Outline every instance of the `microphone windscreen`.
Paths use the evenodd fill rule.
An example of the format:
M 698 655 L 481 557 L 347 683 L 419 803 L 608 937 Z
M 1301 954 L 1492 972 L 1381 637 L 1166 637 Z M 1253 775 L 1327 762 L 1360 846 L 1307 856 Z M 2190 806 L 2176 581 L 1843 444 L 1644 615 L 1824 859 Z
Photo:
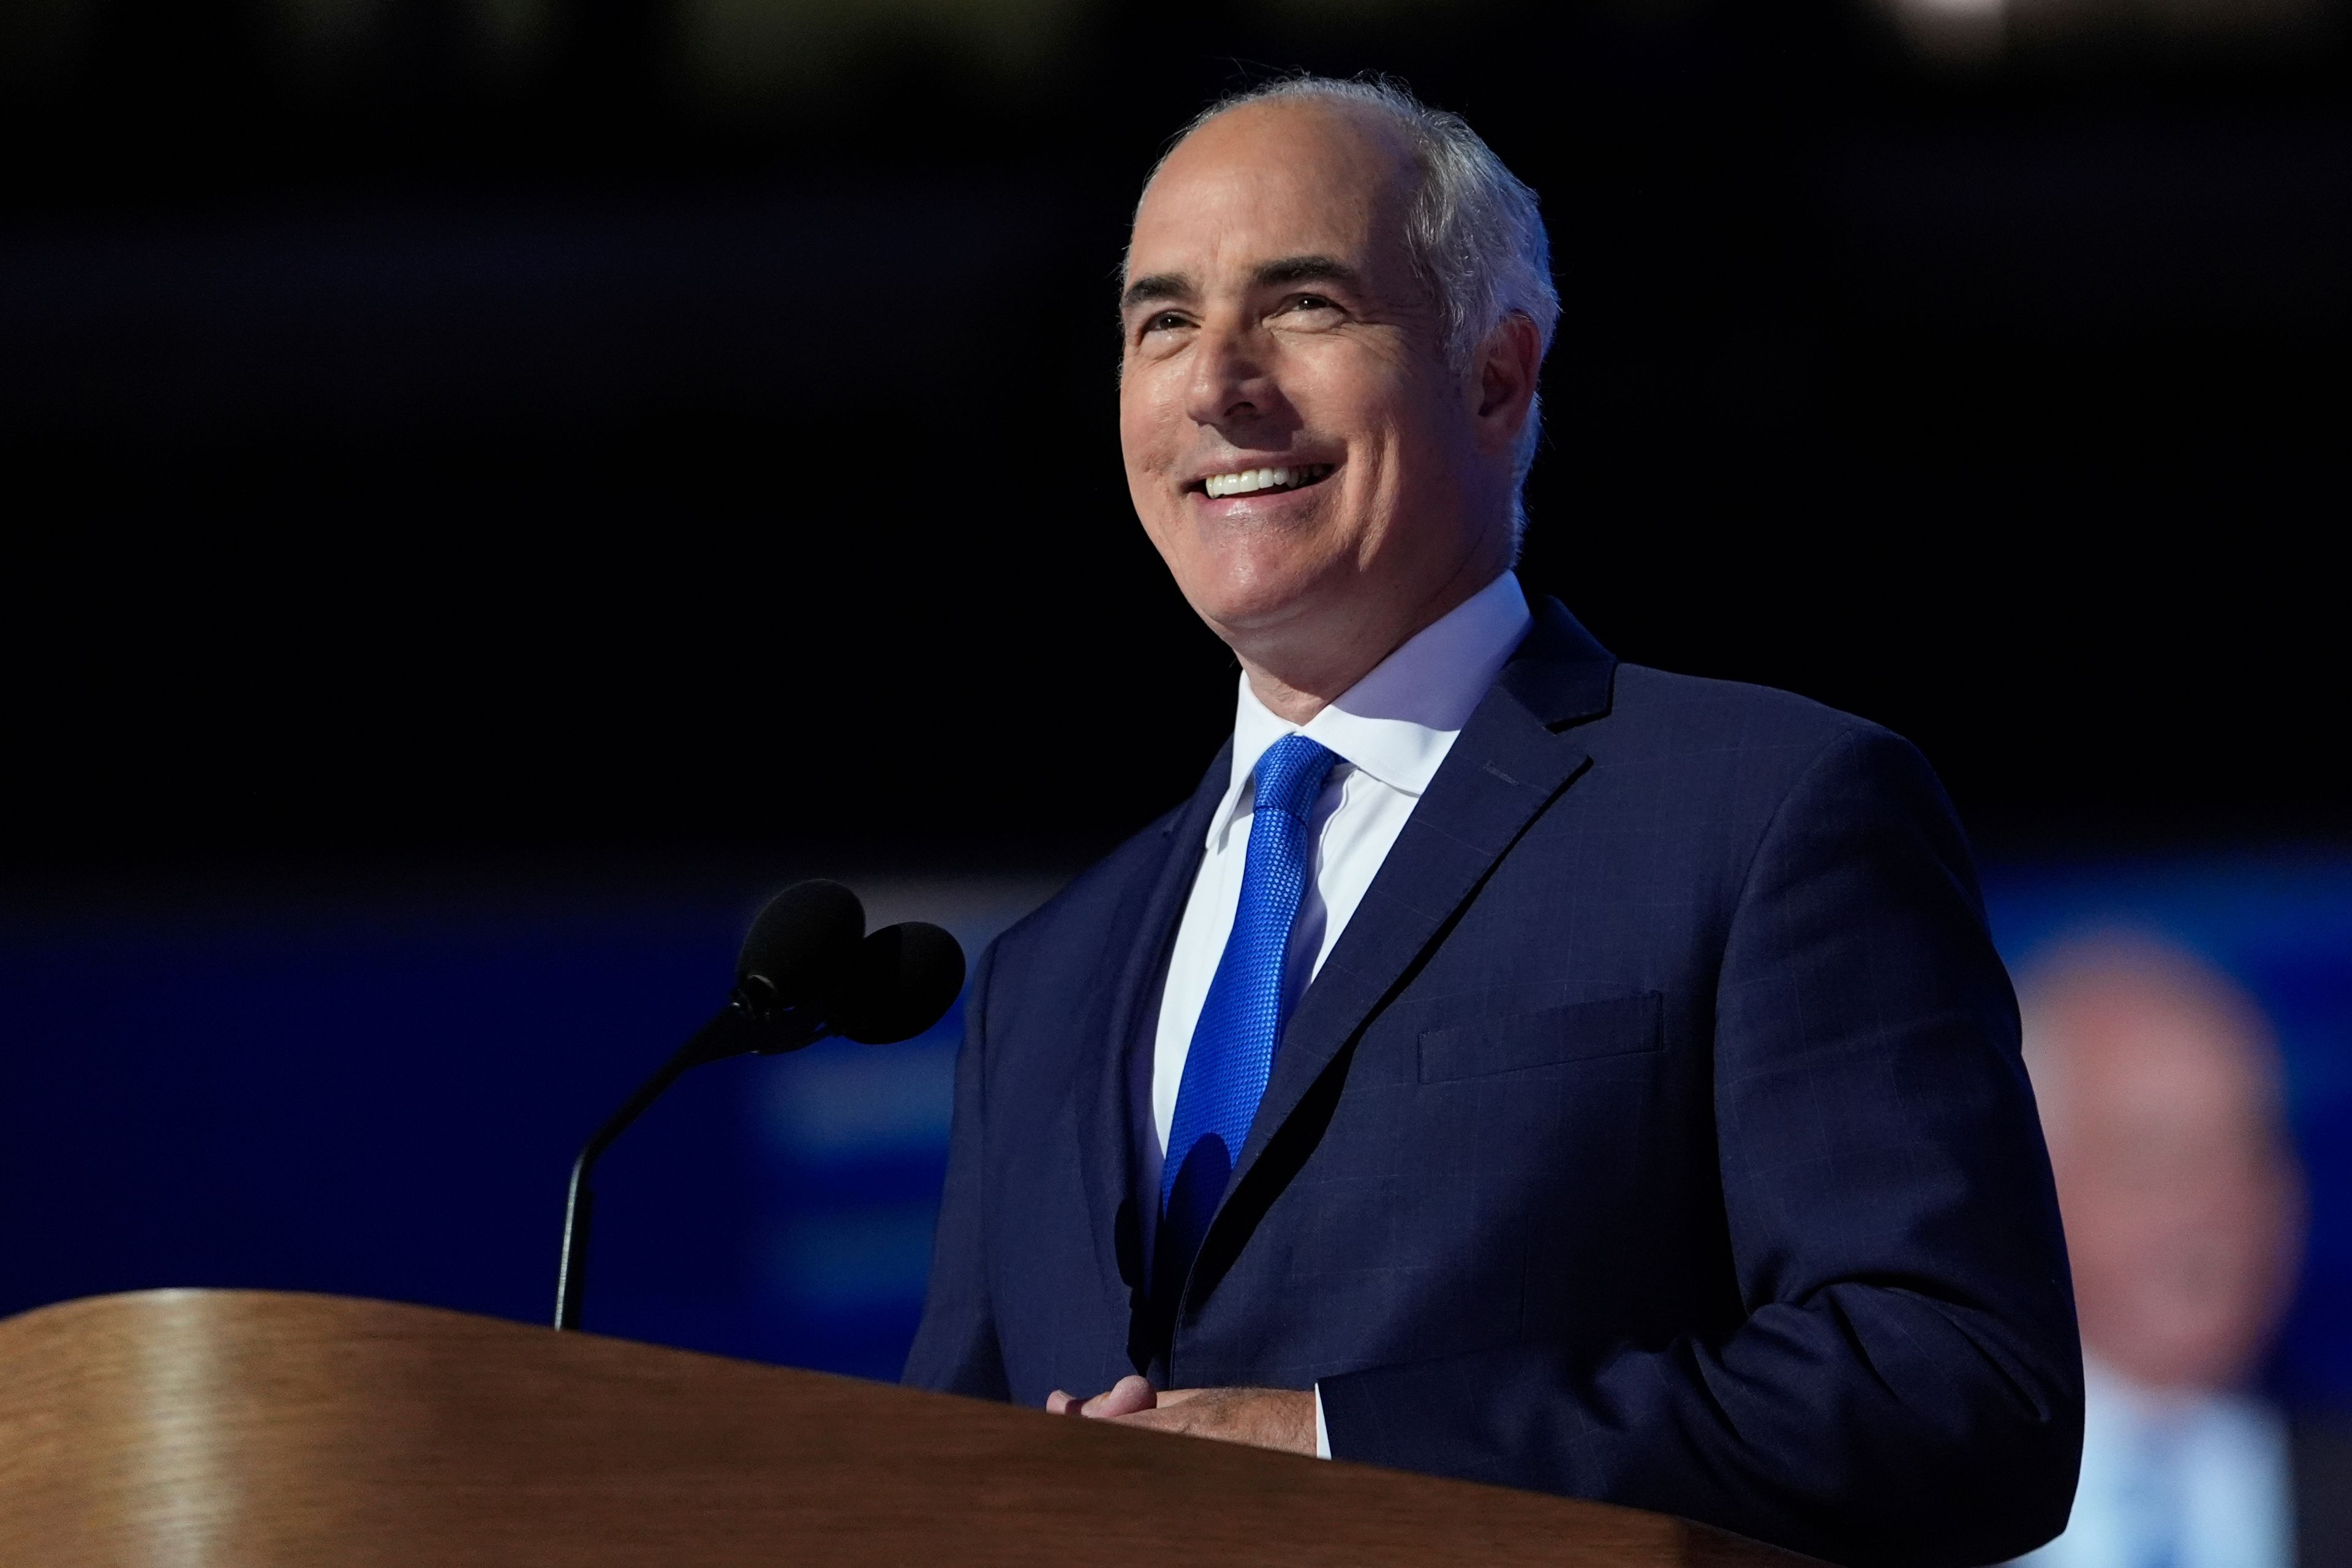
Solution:
M 854 985 L 833 1016 L 835 1032 L 856 1042 L 871 1045 L 896 1043 L 919 1035 L 939 1021 L 961 992 L 965 975 L 965 958 L 953 935 L 929 922 L 910 921 L 884 928 L 866 936 L 858 952 Z
M 865 917 L 861 902 L 849 889 L 830 880 L 814 879 L 796 884 L 773 897 L 757 916 L 740 951 L 737 973 L 739 987 L 761 981 L 773 992 L 772 1005 L 828 1011 L 852 976 L 862 952 Z

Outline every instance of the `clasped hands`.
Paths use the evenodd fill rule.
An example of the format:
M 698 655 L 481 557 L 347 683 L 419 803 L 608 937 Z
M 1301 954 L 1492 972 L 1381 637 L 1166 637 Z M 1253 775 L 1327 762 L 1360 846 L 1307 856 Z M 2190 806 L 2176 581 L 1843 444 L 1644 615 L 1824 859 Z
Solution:
M 1312 1456 L 1317 1452 L 1315 1396 L 1312 1391 L 1258 1388 L 1210 1388 L 1156 1391 L 1145 1377 L 1129 1374 L 1109 1390 L 1083 1400 L 1057 1389 L 1048 1396 L 1045 1407 L 1051 1414 L 1114 1421 L 1122 1425 L 1212 1438 Z

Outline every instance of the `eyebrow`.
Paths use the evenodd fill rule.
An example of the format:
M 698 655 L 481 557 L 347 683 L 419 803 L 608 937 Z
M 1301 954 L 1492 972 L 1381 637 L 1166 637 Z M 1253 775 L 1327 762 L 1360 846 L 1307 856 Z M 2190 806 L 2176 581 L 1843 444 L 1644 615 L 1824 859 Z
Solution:
M 1261 265 L 1255 270 L 1254 280 L 1261 286 L 1278 286 L 1307 282 L 1327 282 L 1359 287 L 1362 280 L 1357 270 L 1335 258 L 1323 255 L 1305 255 L 1276 259 Z
M 1333 257 L 1323 255 L 1303 255 L 1279 258 L 1260 264 L 1253 270 L 1252 280 L 1258 287 L 1278 287 L 1310 282 L 1331 283 L 1360 288 L 1362 276 L 1353 268 Z M 1147 275 L 1131 281 L 1120 296 L 1122 312 L 1144 303 L 1191 298 L 1199 291 L 1191 277 L 1178 272 Z
M 1190 278 L 1179 273 L 1163 273 L 1145 276 L 1132 280 L 1121 294 L 1120 307 L 1123 312 L 1141 303 L 1188 298 L 1197 291 Z

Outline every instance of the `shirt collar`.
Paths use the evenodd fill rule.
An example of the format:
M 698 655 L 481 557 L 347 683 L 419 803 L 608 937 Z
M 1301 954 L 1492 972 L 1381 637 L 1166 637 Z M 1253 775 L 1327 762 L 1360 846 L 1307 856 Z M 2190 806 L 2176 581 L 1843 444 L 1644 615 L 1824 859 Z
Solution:
M 1257 761 L 1277 740 L 1301 731 L 1351 765 L 1399 792 L 1416 797 L 1424 792 L 1454 740 L 1533 623 L 1516 574 L 1507 572 L 1391 652 L 1382 662 L 1301 727 L 1281 720 L 1255 698 L 1245 673 L 1240 678 L 1230 783 L 1209 825 L 1208 842 L 1213 847 L 1237 816 Z

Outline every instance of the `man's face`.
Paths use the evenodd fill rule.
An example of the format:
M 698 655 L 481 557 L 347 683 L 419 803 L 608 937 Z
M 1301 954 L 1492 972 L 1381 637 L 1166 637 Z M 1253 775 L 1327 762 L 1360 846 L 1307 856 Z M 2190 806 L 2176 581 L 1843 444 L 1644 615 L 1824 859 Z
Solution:
M 1412 271 L 1401 237 L 1412 172 L 1403 150 L 1376 121 L 1324 104 L 1276 103 L 1248 106 L 1215 119 L 1180 146 L 1155 177 L 1135 222 L 1122 314 L 1121 439 L 1133 504 L 1190 604 L 1227 639 L 1328 636 L 1334 619 L 1391 618 L 1444 588 L 1477 555 L 1494 557 L 1480 583 L 1508 561 L 1508 458 L 1474 419 L 1470 379 L 1445 367 L 1433 301 Z
M 2085 1346 L 2144 1385 L 2178 1388 L 2226 1388 L 2240 1378 L 2263 1348 L 2292 1283 L 2300 1235 L 2298 1184 L 2253 1047 L 2226 1018 L 2119 984 L 2075 998 L 2059 1019 L 2074 1039 L 2051 1142 Z

